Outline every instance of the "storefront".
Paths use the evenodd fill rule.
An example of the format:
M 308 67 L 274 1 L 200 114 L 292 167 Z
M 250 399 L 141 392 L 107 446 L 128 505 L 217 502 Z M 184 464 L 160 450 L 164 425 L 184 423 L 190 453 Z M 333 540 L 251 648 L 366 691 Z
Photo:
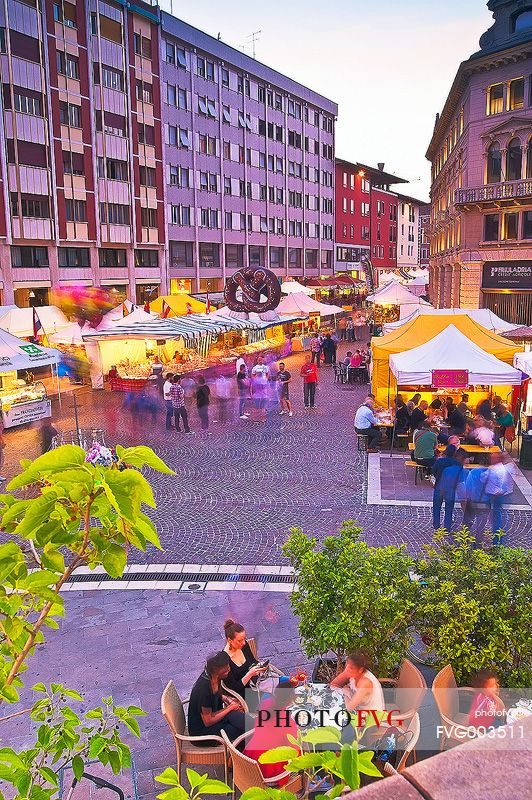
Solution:
M 49 304 L 50 282 L 46 282 L 46 286 L 41 282 L 36 281 L 32 284 L 19 282 L 14 282 L 14 304 L 21 308 L 45 306 Z
M 502 261 L 498 262 L 487 262 L 483 265 L 481 290 L 483 307 L 490 309 L 503 319 L 522 325 L 532 325 L 532 261 Z
M 135 300 L 137 305 L 144 305 L 153 301 L 159 296 L 160 290 L 160 280 L 155 281 L 147 279 L 145 280 L 140 279 L 136 281 L 136 296 Z

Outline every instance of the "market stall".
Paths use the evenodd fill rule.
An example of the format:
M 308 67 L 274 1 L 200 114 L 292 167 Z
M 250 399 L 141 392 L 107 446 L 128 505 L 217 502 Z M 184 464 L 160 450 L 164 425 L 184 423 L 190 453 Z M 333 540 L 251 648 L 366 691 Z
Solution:
M 301 292 L 309 296 L 314 294 L 314 289 L 303 285 L 294 279 L 290 281 L 284 281 L 281 285 L 281 292 L 284 294 L 292 294 L 297 292 Z
M 103 376 L 111 373 L 111 389 L 123 391 L 138 391 L 143 389 L 153 371 L 153 364 L 156 357 L 164 365 L 164 369 L 173 372 L 185 373 L 226 366 L 231 371 L 237 356 L 236 352 L 242 331 L 256 331 L 260 334 L 259 326 L 251 321 L 219 316 L 214 318 L 203 315 L 189 315 L 184 317 L 162 318 L 128 324 L 126 316 L 122 324 L 103 330 L 83 331 L 82 336 L 93 363 L 91 378 L 94 388 L 103 388 Z
M 394 383 L 390 371 L 390 358 L 394 355 L 411 350 L 430 341 L 451 325 L 455 326 L 462 334 L 483 351 L 492 355 L 507 364 L 512 365 L 514 356 L 521 348 L 507 339 L 483 327 L 466 315 L 419 315 L 409 322 L 384 336 L 373 338 L 371 343 L 372 353 L 372 391 L 375 395 L 379 404 L 389 406 L 394 396 Z
M 373 294 L 367 296 L 367 302 L 372 303 L 374 307 L 373 316 L 373 323 L 379 326 L 389 322 L 394 322 L 408 316 L 420 306 L 430 307 L 430 304 L 414 294 L 393 278 L 390 282 Z
M 288 356 L 292 350 L 292 341 L 302 333 L 302 325 L 308 321 L 308 316 L 303 314 L 279 315 L 275 309 L 261 314 L 254 313 L 236 312 L 225 306 L 211 313 L 210 318 L 234 318 L 242 320 L 248 320 L 255 325 L 257 329 L 242 332 L 242 341 L 238 346 L 234 347 L 234 351 L 237 356 L 244 356 L 250 354 L 257 354 L 263 351 L 271 352 L 278 358 Z
M 472 309 L 450 308 L 437 309 L 424 306 L 419 306 L 408 316 L 395 322 L 385 323 L 383 327 L 384 333 L 388 333 L 397 329 L 413 320 L 420 315 L 427 316 L 443 316 L 448 317 L 458 315 L 467 316 L 488 330 L 504 335 L 516 328 L 515 324 L 507 322 L 499 317 L 489 309 Z
M 150 303 L 150 311 L 160 314 L 165 314 L 169 317 L 182 316 L 205 312 L 207 304 L 183 292 L 183 293 L 161 296 L 158 297 Z
M 47 336 L 69 326 L 70 322 L 60 309 L 55 306 L 47 306 L 32 308 L 7 307 L 0 309 L 0 328 L 19 338 L 29 338 L 34 336 L 35 332 L 39 335 Z
M 528 380 L 525 381 L 526 385 L 526 394 L 524 391 L 522 396 L 523 406 L 523 412 L 528 418 L 532 417 L 532 380 L 529 379 L 532 377 L 532 352 L 530 351 L 524 352 L 516 353 L 514 360 L 514 364 L 515 368 L 521 370 L 526 376 L 530 376 Z M 525 429 L 528 430 L 528 424 Z
M 53 374 L 53 365 L 57 365 L 60 359 L 59 354 L 54 350 L 29 343 L 14 336 L 0 329 L 0 403 L 3 427 L 8 428 L 51 416 L 51 403 L 44 385 L 41 381 L 34 381 L 33 370 L 44 367 L 49 367 Z M 19 376 L 18 372 L 24 372 L 24 377 Z M 57 382 L 59 392 L 59 381 Z

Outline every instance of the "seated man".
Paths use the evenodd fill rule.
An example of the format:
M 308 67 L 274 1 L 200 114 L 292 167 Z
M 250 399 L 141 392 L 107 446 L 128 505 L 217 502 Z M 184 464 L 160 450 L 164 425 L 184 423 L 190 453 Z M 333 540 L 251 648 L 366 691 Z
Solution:
M 204 671 L 197 680 L 192 689 L 189 702 L 188 713 L 188 731 L 190 736 L 204 736 L 213 735 L 220 736 L 220 731 L 224 730 L 231 741 L 244 732 L 245 724 L 245 719 L 241 704 L 235 698 L 222 695 L 221 682 L 230 675 L 230 657 L 226 652 L 222 651 L 207 660 Z M 217 742 L 199 741 L 197 747 L 215 746 Z
M 428 409 L 428 403 L 424 400 L 419 401 L 419 406 L 415 406 L 412 411 L 410 415 L 410 429 L 413 431 L 417 429 L 421 423 L 423 423 L 427 418 L 426 413 Z
M 377 452 L 376 446 L 380 438 L 380 430 L 378 426 L 378 420 L 373 413 L 374 403 L 373 399 L 368 397 L 362 405 L 358 409 L 355 416 L 355 429 L 357 433 L 368 437 L 368 452 Z
M 430 423 L 427 419 L 426 421 L 422 422 L 416 431 L 414 431 L 413 440 L 414 445 L 413 460 L 420 465 L 430 468 L 434 465 L 436 458 L 436 450 L 438 442 L 438 436 L 432 431 Z

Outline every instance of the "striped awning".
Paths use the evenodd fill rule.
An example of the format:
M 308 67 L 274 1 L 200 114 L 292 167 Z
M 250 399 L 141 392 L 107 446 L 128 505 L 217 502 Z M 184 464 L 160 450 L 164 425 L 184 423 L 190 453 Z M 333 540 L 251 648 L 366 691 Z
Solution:
M 199 314 L 194 314 L 181 317 L 161 318 L 150 321 L 127 324 L 127 316 L 124 320 L 124 323 L 105 330 L 84 332 L 83 341 L 98 341 L 124 339 L 138 339 L 169 340 L 179 338 L 188 339 L 197 339 L 205 335 L 216 336 L 229 330 L 254 330 L 259 327 L 256 323 L 246 320 L 218 317 L 214 318 Z

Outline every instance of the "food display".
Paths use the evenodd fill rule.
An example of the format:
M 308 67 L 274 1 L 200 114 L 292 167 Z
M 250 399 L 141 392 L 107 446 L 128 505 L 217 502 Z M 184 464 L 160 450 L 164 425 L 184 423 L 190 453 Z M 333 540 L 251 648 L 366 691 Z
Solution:
M 4 428 L 8 428 L 51 416 L 51 402 L 48 398 L 45 386 L 40 382 L 27 383 L 21 379 L 13 378 L 8 385 L 0 390 L 0 403 Z

